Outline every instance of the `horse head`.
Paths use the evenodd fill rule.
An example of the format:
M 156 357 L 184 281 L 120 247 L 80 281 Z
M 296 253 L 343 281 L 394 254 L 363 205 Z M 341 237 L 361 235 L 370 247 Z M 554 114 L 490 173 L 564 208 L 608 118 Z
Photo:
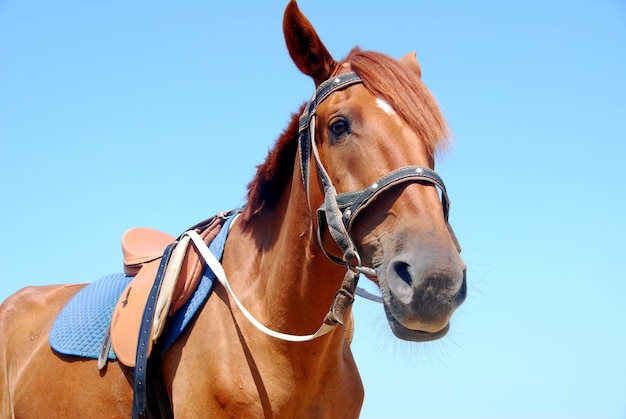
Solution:
M 315 228 L 319 229 L 320 245 L 329 258 L 364 273 L 380 287 L 386 314 L 391 328 L 398 338 L 414 341 L 425 341 L 439 338 L 446 334 L 452 314 L 466 298 L 465 264 L 460 256 L 460 249 L 447 220 L 449 203 L 443 182 L 434 171 L 436 149 L 445 146 L 447 127 L 434 99 L 421 80 L 421 71 L 414 52 L 398 60 L 382 54 L 354 49 L 344 60 L 336 61 L 321 41 L 311 24 L 292 0 L 285 11 L 283 29 L 289 53 L 298 68 L 313 79 L 317 90 L 300 119 L 300 160 L 303 182 L 312 212 L 321 207 Z

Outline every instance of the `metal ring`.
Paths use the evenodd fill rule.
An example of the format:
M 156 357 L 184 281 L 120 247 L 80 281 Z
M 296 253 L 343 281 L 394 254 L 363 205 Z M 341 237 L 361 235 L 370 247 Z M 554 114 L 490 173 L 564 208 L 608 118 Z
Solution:
M 349 259 L 347 254 L 344 254 L 347 269 L 356 273 L 360 273 L 357 269 L 362 266 L 362 262 L 359 254 L 357 250 L 355 249 L 350 249 L 350 252 L 352 257 L 350 258 Z M 346 259 L 348 259 L 353 260 L 351 259 L 356 258 L 356 265 L 352 266 L 349 260 Z

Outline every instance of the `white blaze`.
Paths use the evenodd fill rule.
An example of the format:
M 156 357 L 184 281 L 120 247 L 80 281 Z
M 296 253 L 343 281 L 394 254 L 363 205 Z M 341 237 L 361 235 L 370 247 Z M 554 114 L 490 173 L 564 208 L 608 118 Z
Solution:
M 396 113 L 395 112 L 391 106 L 385 101 L 379 98 L 377 98 L 376 101 L 377 106 L 383 110 L 385 112 L 390 115 L 394 115 Z

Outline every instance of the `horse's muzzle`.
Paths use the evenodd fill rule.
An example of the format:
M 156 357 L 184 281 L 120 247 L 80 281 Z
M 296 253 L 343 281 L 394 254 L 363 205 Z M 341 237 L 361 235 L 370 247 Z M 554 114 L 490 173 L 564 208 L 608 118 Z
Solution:
M 381 266 L 378 275 L 387 317 L 394 334 L 401 339 L 413 341 L 425 341 L 438 339 L 446 334 L 452 314 L 464 301 L 467 293 L 465 264 L 458 253 L 433 251 L 426 255 L 400 254 Z

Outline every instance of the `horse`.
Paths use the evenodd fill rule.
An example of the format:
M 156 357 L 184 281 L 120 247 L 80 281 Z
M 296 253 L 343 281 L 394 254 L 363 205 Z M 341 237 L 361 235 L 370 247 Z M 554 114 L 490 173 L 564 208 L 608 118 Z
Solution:
M 439 339 L 447 333 L 453 313 L 466 298 L 466 271 L 457 240 L 448 223 L 449 203 L 443 182 L 434 170 L 435 154 L 448 142 L 448 128 L 436 101 L 423 82 L 415 52 L 396 60 L 381 53 L 354 48 L 344 59 L 335 61 L 310 23 L 292 0 L 284 11 L 283 30 L 288 51 L 297 68 L 315 82 L 315 94 L 291 119 L 248 186 L 247 203 L 231 225 L 220 264 L 230 286 L 219 283 L 180 338 L 157 360 L 172 414 L 176 417 L 353 418 L 359 415 L 365 393 L 350 347 L 352 320 L 350 307 L 358 278 L 366 277 L 378 285 L 389 326 L 399 339 L 418 342 Z M 94 360 L 60 354 L 49 347 L 48 336 L 56 315 L 85 284 L 27 287 L 8 298 L 0 307 L 0 417 L 129 417 L 133 412 L 133 369 L 115 360 L 99 371 Z M 301 341 L 283 340 L 283 336 L 309 336 Z

